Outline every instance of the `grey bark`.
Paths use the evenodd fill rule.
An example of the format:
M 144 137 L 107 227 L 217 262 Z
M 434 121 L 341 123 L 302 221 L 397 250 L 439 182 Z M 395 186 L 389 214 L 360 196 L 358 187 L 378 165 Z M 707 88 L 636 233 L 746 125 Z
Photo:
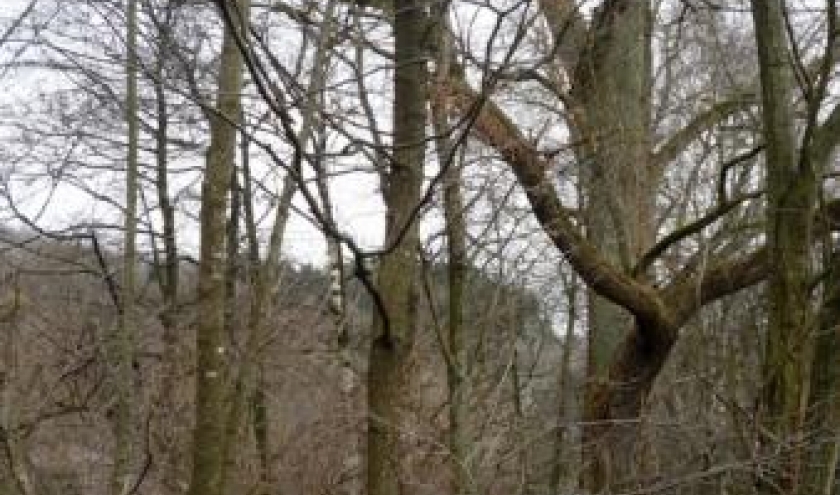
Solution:
M 385 244 L 393 249 L 381 258 L 377 283 L 385 311 L 375 316 L 367 379 L 369 417 L 368 424 L 366 484 L 369 495 L 397 495 L 402 492 L 405 479 L 406 453 L 399 447 L 404 440 L 401 425 L 404 419 L 402 405 L 408 381 L 409 356 L 414 339 L 417 309 L 416 277 L 418 272 L 417 251 L 418 242 L 417 221 L 412 216 L 420 198 L 422 179 L 426 117 L 426 84 L 427 78 L 425 40 L 427 29 L 425 0 L 411 0 L 400 3 L 395 15 L 394 28 L 395 37 L 393 159 L 382 186 L 386 212 Z
M 813 213 L 816 203 L 816 174 L 807 154 L 799 154 L 794 127 L 796 121 L 793 101 L 794 77 L 791 65 L 785 23 L 785 2 L 781 0 L 752 0 L 752 8 L 760 71 L 763 131 L 766 145 L 767 223 L 766 228 L 770 263 L 773 267 L 768 282 L 768 324 L 763 376 L 764 423 L 775 438 L 764 440 L 768 450 L 779 453 L 768 482 L 762 485 L 769 492 L 780 488 L 787 493 L 799 493 L 802 488 L 802 452 L 799 440 L 804 424 L 809 384 L 814 318 L 810 295 L 810 286 L 812 274 L 811 255 L 813 236 Z
M 198 299 L 196 415 L 193 443 L 193 464 L 192 477 L 188 491 L 189 495 L 220 495 L 224 494 L 225 436 L 229 403 L 228 385 L 230 377 L 227 353 L 228 341 L 225 331 L 226 212 L 236 149 L 236 124 L 241 114 L 240 95 L 243 77 L 243 59 L 234 37 L 245 31 L 241 23 L 248 18 L 249 0 L 240 0 L 231 6 L 236 11 L 233 16 L 238 33 L 226 28 L 224 32 L 215 111 L 209 114 L 211 135 L 202 187 L 200 220 L 201 224 Z
M 123 274 L 121 291 L 120 320 L 111 343 L 112 350 L 115 402 L 113 406 L 114 458 L 110 491 L 114 495 L 127 495 L 132 488 L 133 448 L 136 415 L 133 388 L 134 337 L 137 327 L 136 296 L 136 246 L 137 224 L 139 125 L 138 107 L 137 72 L 138 58 L 137 54 L 138 0 L 129 0 L 126 13 L 127 25 L 126 98 L 127 147 L 125 184 L 126 188 L 126 201 L 124 217 Z

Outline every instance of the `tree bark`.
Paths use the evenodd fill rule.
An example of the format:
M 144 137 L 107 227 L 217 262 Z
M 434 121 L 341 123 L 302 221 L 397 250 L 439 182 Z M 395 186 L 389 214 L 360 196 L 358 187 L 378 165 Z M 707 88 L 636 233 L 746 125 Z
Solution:
M 448 262 L 447 266 L 448 284 L 448 342 L 450 361 L 447 371 L 447 378 L 449 397 L 449 436 L 448 440 L 454 475 L 454 495 L 464 495 L 475 492 L 469 461 L 469 455 L 472 449 L 467 429 L 469 418 L 469 385 L 470 368 L 468 360 L 467 330 L 464 324 L 465 291 L 467 267 L 466 230 L 464 219 L 464 207 L 461 189 L 461 176 L 456 166 L 449 164 L 444 192 L 444 212 L 446 227 Z M 440 133 L 439 126 L 436 126 L 436 133 Z M 441 153 L 443 157 L 450 153 Z
M 555 450 L 549 482 L 549 493 L 560 493 L 564 479 L 572 472 L 571 467 L 573 465 L 570 459 L 571 449 L 569 449 L 568 432 L 572 418 L 570 404 L 575 394 L 572 386 L 571 367 L 572 354 L 575 340 L 575 325 L 578 319 L 577 287 L 574 277 L 569 276 L 568 280 L 564 280 L 567 309 L 566 318 L 566 328 L 563 338 L 561 359 L 558 371 L 557 396 L 558 422 L 555 437 Z
M 827 270 L 824 299 L 819 317 L 819 329 L 816 337 L 815 353 L 811 377 L 812 390 L 810 396 L 807 428 L 813 445 L 810 452 L 806 482 L 803 491 L 817 495 L 832 495 L 840 489 L 835 475 L 840 455 L 840 374 L 840 304 L 840 250 L 832 245 L 826 261 Z
M 473 447 L 467 429 L 469 419 L 470 367 L 468 361 L 467 329 L 464 324 L 465 293 L 468 264 L 467 255 L 465 217 L 460 168 L 455 162 L 455 149 L 449 136 L 450 128 L 448 121 L 449 111 L 444 100 L 431 98 L 431 107 L 438 163 L 445 168 L 443 191 L 444 216 L 447 245 L 448 318 L 447 323 L 447 348 L 442 351 L 448 353 L 447 366 L 447 379 L 449 410 L 449 425 L 448 444 L 452 477 L 452 494 L 457 495 L 468 495 L 476 491 L 472 477 L 469 455 Z M 449 9 L 444 7 L 433 9 L 432 25 L 436 50 L 435 56 L 437 67 L 435 78 L 436 87 L 444 87 L 451 67 L 450 61 L 453 56 L 448 27 Z
M 222 495 L 224 491 L 225 440 L 228 406 L 229 374 L 227 352 L 228 343 L 225 330 L 226 213 L 236 150 L 236 128 L 232 123 L 238 122 L 241 114 L 240 94 L 243 80 L 243 59 L 234 37 L 241 35 L 226 27 L 224 34 L 218 80 L 216 111 L 209 114 L 211 135 L 202 187 L 200 220 L 201 226 L 198 292 L 196 419 L 193 442 L 193 471 L 188 493 L 192 495 Z M 244 32 L 249 9 L 249 0 L 239 0 L 232 6 L 236 11 L 231 16 L 239 33 Z
M 576 152 L 581 168 L 585 193 L 584 223 L 588 239 L 610 263 L 628 273 L 652 244 L 655 234 L 653 224 L 658 177 L 651 163 L 651 95 L 652 79 L 650 38 L 652 27 L 650 7 L 647 1 L 629 2 L 611 1 L 601 6 L 590 28 L 589 41 L 582 50 L 574 75 L 574 133 L 581 144 Z M 631 478 L 638 453 L 635 442 L 616 438 L 631 435 L 638 425 L 621 425 L 600 441 L 602 426 L 596 424 L 606 418 L 592 416 L 600 407 L 597 395 L 605 380 L 627 378 L 609 374 L 617 348 L 632 325 L 630 313 L 590 289 L 588 296 L 588 328 L 587 376 L 584 421 L 592 427 L 584 427 L 584 463 L 582 486 L 596 493 L 621 487 Z M 613 448 L 616 441 L 625 444 L 620 448 Z
M 163 350 L 161 379 L 154 405 L 156 417 L 160 419 L 154 435 L 157 452 L 161 459 L 161 483 L 168 494 L 178 493 L 178 471 L 179 463 L 177 431 L 179 422 L 178 407 L 174 391 L 179 369 L 178 358 L 177 312 L 179 278 L 179 267 L 174 205 L 170 197 L 168 172 L 169 158 L 167 143 L 169 132 L 169 112 L 165 86 L 166 62 L 170 59 L 172 46 L 171 33 L 173 12 L 171 7 L 165 10 L 163 18 L 153 17 L 153 23 L 157 31 L 157 56 L 152 84 L 155 97 L 155 107 L 157 127 L 155 131 L 156 193 L 161 214 L 163 251 L 161 255 L 155 242 L 153 253 L 154 267 L 163 301 L 163 308 L 158 317 L 163 328 L 162 335 Z
M 127 151 L 126 162 L 126 202 L 124 219 L 123 272 L 119 324 L 111 343 L 113 351 L 113 374 L 115 386 L 115 403 L 113 407 L 114 446 L 114 461 L 111 482 L 111 494 L 116 495 L 127 495 L 132 488 L 133 440 L 135 427 L 133 380 L 134 339 L 137 324 L 135 303 L 136 271 L 136 245 L 137 223 L 139 127 L 138 107 L 137 72 L 138 59 L 137 54 L 138 0 L 128 0 L 126 13 L 127 27 L 126 94 Z
M 21 291 L 19 276 L 15 274 L 13 293 L 10 300 L 4 300 L 0 306 L 0 322 L 4 330 L 2 357 L 3 361 L 3 372 L 0 378 L 0 450 L 3 464 L 7 464 L 0 469 L 0 474 L 3 478 L 0 482 L 0 490 L 21 495 L 40 495 L 42 491 L 32 471 L 25 432 L 19 428 L 23 415 L 20 407 L 22 394 L 21 387 L 25 382 L 21 377 L 20 354 L 21 321 L 26 307 L 26 300 Z
M 417 222 L 412 216 L 419 201 L 422 183 L 427 96 L 426 91 L 427 70 L 425 65 L 426 5 L 425 0 L 410 0 L 400 3 L 395 15 L 394 121 L 393 160 L 382 184 L 384 200 L 387 212 L 385 242 L 392 249 L 381 258 L 377 282 L 385 312 L 377 314 L 374 322 L 367 380 L 368 405 L 369 409 L 366 482 L 368 495 L 399 495 L 403 490 L 405 455 L 401 450 L 403 414 L 402 408 L 408 379 L 409 354 L 414 340 L 417 308 L 416 276 L 418 271 L 417 252 L 418 241 Z
M 807 154 L 799 154 L 794 126 L 796 120 L 793 105 L 794 76 L 790 65 L 783 0 L 752 0 L 752 8 L 760 71 L 763 131 L 766 145 L 767 221 L 767 236 L 769 259 L 773 267 L 768 282 L 768 329 L 763 372 L 764 424 L 776 437 L 766 441 L 768 449 L 780 453 L 766 490 L 771 491 L 780 489 L 787 493 L 800 493 L 802 479 L 802 450 L 800 445 L 807 405 L 814 319 L 810 298 L 810 286 L 812 274 L 811 257 L 813 237 L 813 212 L 816 201 L 816 174 Z

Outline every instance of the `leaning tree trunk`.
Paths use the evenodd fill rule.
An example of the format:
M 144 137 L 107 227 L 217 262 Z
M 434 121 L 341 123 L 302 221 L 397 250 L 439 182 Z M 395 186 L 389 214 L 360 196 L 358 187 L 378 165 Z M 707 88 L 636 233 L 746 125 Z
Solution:
M 752 0 L 752 7 L 759 61 L 763 115 L 763 132 L 766 145 L 767 223 L 766 229 L 770 264 L 774 267 L 768 281 L 768 302 L 769 308 L 766 353 L 763 372 L 764 384 L 763 398 L 766 429 L 773 433 L 773 438 L 764 439 L 768 451 L 779 456 L 773 463 L 769 480 L 759 480 L 769 493 L 780 489 L 785 493 L 800 493 L 802 477 L 802 452 L 799 437 L 803 430 L 807 401 L 809 372 L 814 317 L 810 301 L 812 233 L 812 222 L 816 196 L 816 175 L 807 153 L 800 155 L 796 142 L 793 97 L 794 79 L 789 57 L 783 0 Z
M 418 232 L 414 211 L 420 200 L 424 154 L 426 112 L 425 21 L 425 0 L 407 0 L 399 4 L 394 21 L 395 43 L 395 79 L 393 160 L 382 185 L 387 214 L 385 239 L 390 251 L 381 258 L 378 279 L 378 290 L 383 306 L 375 319 L 367 380 L 369 416 L 368 425 L 367 494 L 372 495 L 397 495 L 401 493 L 405 474 L 404 466 L 406 453 L 401 451 L 403 414 L 401 406 L 408 381 L 407 370 L 409 355 L 414 338 L 417 306 L 416 287 Z
M 200 249 L 198 292 L 196 415 L 193 444 L 193 471 L 188 493 L 192 495 L 220 495 L 224 493 L 225 439 L 229 373 L 226 352 L 228 344 L 225 333 L 226 213 L 236 147 L 236 129 L 232 122 L 237 122 L 241 114 L 240 94 L 243 80 L 243 59 L 236 42 L 237 33 L 225 28 L 218 79 L 216 113 L 209 113 L 211 135 L 202 187 Z M 239 0 L 231 7 L 239 10 L 228 17 L 237 25 L 248 16 L 248 0 Z M 225 3 L 219 3 L 224 8 L 231 8 Z M 237 30 L 243 31 L 241 24 Z
M 590 28 L 590 37 L 580 56 L 575 73 L 575 132 L 581 145 L 577 151 L 585 186 L 585 221 L 587 236 L 592 244 L 617 267 L 628 273 L 652 243 L 654 236 L 653 224 L 657 178 L 651 165 L 651 54 L 650 39 L 652 20 L 648 1 L 633 2 L 606 2 Z M 627 424 L 608 426 L 597 423 L 613 418 L 599 417 L 599 391 L 605 387 L 617 347 L 633 324 L 629 313 L 590 290 L 588 298 L 588 339 L 587 384 L 584 421 L 591 425 L 585 429 L 582 486 L 596 493 L 624 486 L 633 478 L 636 470 L 638 425 L 632 416 Z

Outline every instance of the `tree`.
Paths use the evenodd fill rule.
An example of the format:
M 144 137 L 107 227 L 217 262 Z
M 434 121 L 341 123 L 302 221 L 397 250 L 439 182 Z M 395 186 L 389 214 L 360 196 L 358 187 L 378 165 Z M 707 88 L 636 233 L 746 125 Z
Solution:
M 815 134 L 819 109 L 826 92 L 835 36 L 836 8 L 834 2 L 828 2 L 826 50 L 817 80 L 804 88 L 808 105 L 802 142 L 797 144 L 794 96 L 794 70 L 791 66 L 787 27 L 790 23 L 785 2 L 752 2 L 761 78 L 764 134 L 767 145 L 766 178 L 768 195 L 767 230 L 768 249 L 773 267 L 768 282 L 768 331 L 764 371 L 764 402 L 767 428 L 774 436 L 765 440 L 779 456 L 771 465 L 766 491 L 782 490 L 786 493 L 812 493 L 832 490 L 834 465 L 828 452 L 832 446 L 816 447 L 822 454 L 808 458 L 804 442 L 808 425 L 819 428 L 817 421 L 831 422 L 830 406 L 837 391 L 832 375 L 834 367 L 826 358 L 835 348 L 830 330 L 827 336 L 822 333 L 834 325 L 829 309 L 818 320 L 812 298 L 813 258 L 815 234 L 815 215 L 820 177 L 827 166 L 820 158 L 827 154 Z M 825 292 L 830 305 L 834 288 L 831 284 L 833 269 L 828 258 Z M 815 467 L 807 468 L 805 464 L 810 459 L 816 460 Z M 832 242 L 829 236 L 827 250 L 832 251 Z M 814 355 L 814 342 L 820 346 Z
M 215 111 L 210 114 L 210 142 L 202 184 L 201 207 L 201 239 L 197 296 L 200 306 L 197 334 L 196 420 L 193 443 L 193 471 L 188 493 L 192 495 L 220 495 L 224 493 L 225 440 L 229 399 L 229 369 L 228 344 L 225 328 L 226 213 L 236 150 L 237 123 L 241 113 L 240 94 L 242 90 L 243 70 L 243 57 L 236 38 L 247 32 L 249 9 L 248 0 L 240 0 L 233 9 L 234 26 L 224 28 Z
M 807 432 L 813 431 L 813 446 L 809 456 L 804 461 L 806 466 L 805 479 L 802 485 L 802 493 L 810 492 L 826 495 L 836 492 L 837 486 L 836 472 L 838 463 L 838 449 L 840 449 L 836 433 L 840 418 L 840 376 L 837 365 L 837 356 L 840 351 L 840 334 L 837 327 L 840 317 L 840 286 L 838 280 L 840 265 L 837 247 L 833 245 L 828 248 L 828 258 L 825 262 L 827 272 L 822 307 L 818 317 L 817 333 L 814 344 L 815 350 L 810 380 L 812 389 L 809 395 L 809 414 L 807 418 Z
M 396 495 L 401 493 L 406 474 L 401 467 L 405 454 L 400 447 L 404 433 L 402 427 L 404 421 L 401 404 L 408 381 L 407 366 L 417 324 L 417 248 L 419 244 L 415 210 L 420 201 L 425 145 L 427 71 L 425 61 L 428 31 L 425 20 L 426 3 L 422 0 L 412 0 L 399 4 L 394 17 L 394 43 L 393 160 L 384 176 L 383 197 L 387 209 L 385 240 L 388 252 L 382 256 L 377 276 L 377 288 L 382 297 L 383 310 L 376 315 L 370 353 L 367 383 L 369 409 L 367 459 L 367 490 L 370 495 Z
M 136 425 L 134 419 L 136 415 L 134 400 L 134 339 L 136 332 L 136 275 L 137 253 L 136 244 L 139 153 L 139 143 L 137 71 L 138 60 L 137 49 L 138 6 L 136 0 L 129 0 L 126 14 L 127 24 L 126 93 L 125 116 L 127 124 L 127 136 L 125 222 L 123 257 L 123 274 L 120 311 L 120 319 L 113 336 L 113 362 L 116 402 L 114 408 L 114 428 L 115 446 L 113 476 L 111 483 L 111 494 L 116 495 L 128 495 L 133 488 L 133 435 Z
M 772 491 L 832 493 L 837 460 L 836 275 L 838 200 L 831 184 L 840 113 L 833 103 L 836 50 L 833 1 L 821 10 L 776 0 L 741 10 L 706 2 L 650 2 L 629 0 L 448 3 L 327 2 L 255 4 L 250 17 L 245 4 L 139 1 L 137 61 L 127 64 L 120 46 L 128 29 L 121 0 L 66 4 L 40 1 L 38 11 L 50 25 L 19 23 L 14 32 L 42 51 L 15 66 L 46 68 L 67 84 L 1 109 L 3 217 L 22 232 L 0 231 L 2 286 L 27 304 L 15 305 L 5 379 L 0 472 L 14 477 L 11 491 L 80 492 L 129 472 L 127 463 L 94 463 L 113 450 L 114 403 L 148 418 L 118 438 L 133 450 L 133 486 L 142 491 L 180 492 L 192 466 L 191 493 L 286 491 L 399 493 L 544 493 L 572 487 L 588 493 L 736 491 Z M 137 349 L 127 375 L 109 372 L 100 353 L 122 315 L 134 329 Z M 131 132 L 113 131 L 136 98 L 137 170 L 125 166 Z M 283 258 L 300 256 L 326 237 L 332 273 Z M 375 180 L 369 195 L 383 198 L 363 219 L 346 208 L 349 195 Z M 43 198 L 64 198 L 68 187 L 84 190 L 96 217 Z M 123 92 L 124 67 L 137 68 L 137 96 Z M 336 320 L 327 312 L 334 290 L 349 291 Z M 193 270 L 193 221 L 200 220 L 199 274 Z M 315 227 L 305 242 L 285 225 L 302 220 Z M 188 429 L 193 405 L 197 411 L 193 446 L 175 433 Z M 364 228 L 372 217 L 386 225 L 381 243 Z M 123 376 L 135 377 L 133 397 L 117 393 Z M 134 183 L 138 194 L 135 202 L 121 187 Z M 427 139 L 437 153 L 425 167 Z M 199 367 L 192 368 L 195 330 Z M 585 388 L 581 408 L 569 404 Z M 744 28 L 754 10 L 755 32 Z
M 799 493 L 802 473 L 800 447 L 795 445 L 806 420 L 803 415 L 807 402 L 806 385 L 810 363 L 813 320 L 810 292 L 813 213 L 816 196 L 816 171 L 807 156 L 801 161 L 796 144 L 793 102 L 793 72 L 788 60 L 788 50 L 783 1 L 756 2 L 752 4 L 761 76 L 762 111 L 766 148 L 767 188 L 768 192 L 767 229 L 769 260 L 775 268 L 771 273 L 768 283 L 769 315 L 765 371 L 765 399 L 768 426 L 782 445 L 781 460 L 772 476 L 774 490 L 778 487 L 786 493 Z
M 668 164 L 698 137 L 740 109 L 750 108 L 751 100 L 737 92 L 694 116 L 688 123 L 654 147 L 650 121 L 650 11 L 647 2 L 606 1 L 598 9 L 589 24 L 569 2 L 543 2 L 541 8 L 555 38 L 556 53 L 571 76 L 571 94 L 561 92 L 567 105 L 568 123 L 577 139 L 576 160 L 603 184 L 613 181 L 605 190 L 587 189 L 588 211 L 599 212 L 597 201 L 616 202 L 601 209 L 600 221 L 607 217 L 613 226 L 575 222 L 571 210 L 564 206 L 546 172 L 552 168 L 508 115 L 484 93 L 478 95 L 464 80 L 454 76 L 450 88 L 456 106 L 466 115 L 475 104 L 483 108 L 475 120 L 475 131 L 483 140 L 497 149 L 518 179 L 544 231 L 593 292 L 631 314 L 619 343 L 607 336 L 604 342 L 616 346 L 609 359 L 605 380 L 596 380 L 586 402 L 586 470 L 581 484 L 592 492 L 620 490 L 634 483 L 638 450 L 638 422 L 646 399 L 682 328 L 705 305 L 766 278 L 769 264 L 763 248 L 744 256 L 719 260 L 701 270 L 689 261 L 656 283 L 652 263 L 668 249 L 715 222 L 749 197 L 723 202 L 693 222 L 655 242 L 647 224 L 654 215 L 651 205 Z M 598 336 L 621 326 L 616 311 L 605 309 L 599 313 L 598 300 L 593 300 L 590 316 L 590 348 L 599 349 Z M 812 129 L 823 153 L 835 146 L 835 139 L 824 140 L 835 124 L 832 117 Z M 617 238 L 599 240 L 599 234 Z

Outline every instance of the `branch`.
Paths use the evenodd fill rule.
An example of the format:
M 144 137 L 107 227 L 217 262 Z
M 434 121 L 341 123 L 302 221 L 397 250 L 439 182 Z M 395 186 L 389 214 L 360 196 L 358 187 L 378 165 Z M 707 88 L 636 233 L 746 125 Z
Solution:
M 662 290 L 663 296 L 675 316 L 677 325 L 682 325 L 692 317 L 703 306 L 725 296 L 730 295 L 763 281 L 767 276 L 770 270 L 766 248 L 762 247 L 738 260 L 719 263 L 701 272 L 689 277 L 680 277 Z
M 761 282 L 769 275 L 772 269 L 766 247 L 762 246 L 740 259 L 719 263 L 701 273 L 679 277 L 661 291 L 662 296 L 675 317 L 675 322 L 679 327 L 689 319 L 703 306 L 725 296 L 730 295 Z M 821 233 L 828 231 L 836 232 L 840 231 L 840 198 L 826 203 L 821 209 L 815 212 L 815 223 L 817 227 L 814 238 L 819 238 Z
M 0 36 L 0 47 L 9 41 L 16 30 L 20 28 L 26 18 L 30 16 L 36 5 L 39 0 L 32 0 L 24 9 L 21 14 L 19 14 L 8 28 Z
M 678 276 L 667 286 L 659 291 L 623 273 L 608 262 L 579 232 L 572 221 L 573 212 L 563 206 L 553 186 L 544 173 L 549 165 L 542 155 L 532 146 L 506 114 L 493 101 L 479 95 L 464 80 L 452 77 L 447 88 L 449 94 L 436 97 L 450 97 L 450 107 L 463 113 L 473 102 L 483 100 L 483 105 L 473 128 L 481 140 L 498 151 L 514 173 L 527 196 L 535 215 L 543 230 L 587 285 L 600 295 L 623 307 L 644 322 L 653 323 L 647 330 L 660 333 L 644 335 L 645 339 L 660 339 L 668 335 L 660 334 L 681 326 L 706 304 L 754 285 L 764 280 L 770 271 L 765 248 L 761 247 L 742 258 L 717 264 L 703 272 Z M 668 247 L 710 224 L 744 201 L 759 196 L 759 191 L 726 201 L 693 223 L 665 237 L 640 261 L 640 265 L 649 264 Z M 840 231 L 840 200 L 833 200 L 815 213 L 822 228 Z M 640 325 L 641 331 L 648 325 Z
M 463 113 L 473 101 L 484 101 L 483 106 L 475 121 L 474 130 L 485 143 L 497 150 L 508 164 L 525 192 L 534 213 L 543 230 L 579 275 L 595 292 L 628 310 L 644 323 L 641 327 L 656 332 L 673 330 L 671 319 L 661 300 L 650 286 L 634 280 L 609 263 L 581 234 L 572 222 L 570 213 L 562 204 L 553 186 L 544 173 L 550 167 L 542 155 L 532 146 L 506 114 L 491 100 L 478 94 L 463 80 L 453 76 L 448 87 L 450 108 L 456 108 Z M 659 340 L 665 336 L 652 334 L 644 337 Z
M 701 135 L 728 117 L 755 104 L 755 95 L 751 92 L 745 92 L 734 96 L 730 99 L 716 103 L 709 108 L 694 116 L 692 120 L 668 138 L 666 142 L 659 147 L 652 157 L 652 163 L 654 167 L 661 168 L 673 160 Z
M 818 168 L 823 167 L 828 161 L 832 153 L 840 140 L 840 103 L 834 108 L 825 121 L 814 129 L 811 143 L 809 149 L 811 155 L 812 163 Z
M 539 7 L 552 34 L 552 39 L 557 55 L 565 67 L 569 71 L 573 70 L 577 63 L 577 59 L 587 38 L 588 27 L 586 21 L 581 14 L 576 1 L 572 0 L 539 0 Z
M 746 200 L 758 198 L 764 193 L 760 192 L 753 192 L 744 194 L 736 198 L 720 203 L 714 208 L 701 217 L 686 225 L 678 229 L 673 231 L 660 240 L 649 250 L 644 254 L 632 271 L 633 276 L 636 277 L 646 272 L 657 258 L 659 258 L 668 248 L 692 235 L 696 234 L 728 213 Z

